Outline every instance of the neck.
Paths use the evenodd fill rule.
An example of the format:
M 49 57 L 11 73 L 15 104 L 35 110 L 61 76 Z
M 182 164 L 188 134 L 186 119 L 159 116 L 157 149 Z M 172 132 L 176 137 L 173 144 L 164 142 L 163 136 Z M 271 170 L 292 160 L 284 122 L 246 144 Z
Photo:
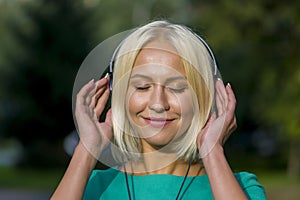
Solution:
M 170 174 L 178 176 L 185 176 L 188 168 L 189 162 L 190 161 L 185 161 L 182 159 L 178 159 L 178 156 L 174 154 L 168 153 L 163 153 L 156 151 L 157 152 L 153 152 L 146 154 L 144 154 L 144 156 L 142 160 L 137 162 L 131 161 L 126 164 L 126 167 L 127 173 L 137 175 L 162 174 Z M 203 167 L 200 163 L 196 162 L 195 163 L 191 163 L 191 164 L 188 176 L 197 176 L 202 175 L 206 172 L 205 171 Z M 124 171 L 124 169 L 121 170 Z
M 160 149 L 162 148 L 156 148 L 152 146 L 147 143 L 142 141 L 142 145 L 143 147 L 142 151 L 144 156 L 138 161 L 129 161 L 126 165 L 126 169 L 127 173 L 137 175 L 160 174 L 170 174 L 180 176 L 185 176 L 189 165 L 189 161 L 184 161 L 183 159 L 179 159 L 176 153 L 169 151 L 163 153 Z M 191 163 L 191 164 L 188 176 L 195 176 L 204 175 L 205 171 L 202 165 L 197 162 Z M 121 168 L 121 172 L 125 170 Z

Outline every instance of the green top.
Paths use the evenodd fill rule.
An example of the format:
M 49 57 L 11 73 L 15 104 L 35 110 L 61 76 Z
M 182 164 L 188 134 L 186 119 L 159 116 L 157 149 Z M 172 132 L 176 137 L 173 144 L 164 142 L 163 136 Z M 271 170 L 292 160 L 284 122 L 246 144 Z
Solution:
M 169 199 L 174 200 L 176 197 L 184 177 L 185 176 L 178 176 L 167 174 L 157 174 L 141 176 L 137 176 L 128 174 L 128 181 L 132 199 L 139 200 L 152 200 L 160 199 L 167 200 Z M 124 200 L 129 199 L 126 184 L 125 174 L 115 169 L 111 168 L 106 170 L 94 170 L 91 175 L 85 190 L 84 199 L 90 200 L 99 199 L 117 200 L 120 199 Z M 188 176 L 181 191 L 179 199 L 187 200 L 188 199 L 213 199 L 212 193 L 207 175 L 201 175 L 203 176 L 189 177 Z M 234 174 L 236 178 L 247 195 L 249 199 L 256 200 L 266 200 L 264 188 L 258 183 L 255 175 L 245 172 L 244 172 Z

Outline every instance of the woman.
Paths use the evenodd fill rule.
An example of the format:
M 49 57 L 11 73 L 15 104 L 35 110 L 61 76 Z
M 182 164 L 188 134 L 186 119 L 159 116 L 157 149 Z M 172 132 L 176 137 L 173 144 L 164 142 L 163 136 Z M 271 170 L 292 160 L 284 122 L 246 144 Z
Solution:
M 110 77 L 105 77 L 96 82 L 92 80 L 81 89 L 77 96 L 75 115 L 80 139 L 68 168 L 58 187 L 53 195 L 52 199 L 208 199 L 265 199 L 264 189 L 257 181 L 255 175 L 247 173 L 241 173 L 233 174 L 224 155 L 223 144 L 235 128 L 236 120 L 234 115 L 236 100 L 230 84 L 224 86 L 218 76 L 216 63 L 213 54 L 203 39 L 184 26 L 174 24 L 164 21 L 155 21 L 137 29 L 124 39 L 116 50 L 111 65 L 113 72 Z M 117 165 L 106 170 L 93 170 L 97 160 L 109 143 L 112 148 L 112 153 Z M 111 109 L 107 112 L 105 122 L 99 122 L 99 118 L 103 111 L 110 94 L 110 83 L 113 79 Z

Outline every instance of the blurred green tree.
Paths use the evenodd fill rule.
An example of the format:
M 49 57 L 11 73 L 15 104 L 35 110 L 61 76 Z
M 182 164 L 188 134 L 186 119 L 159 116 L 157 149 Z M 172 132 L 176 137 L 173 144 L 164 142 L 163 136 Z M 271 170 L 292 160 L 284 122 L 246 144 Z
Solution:
M 287 140 L 290 144 L 286 147 L 282 147 L 288 149 L 287 153 L 288 155 L 287 171 L 290 176 L 300 176 L 300 85 L 300 52 L 298 48 L 300 44 L 300 2 L 296 1 L 280 2 L 282 3 L 270 1 L 264 5 L 265 13 L 259 24 L 259 28 L 263 30 L 261 36 L 258 41 L 261 51 L 260 61 L 262 66 L 261 73 L 258 77 L 260 85 L 254 97 L 254 102 L 257 106 L 254 110 L 257 115 L 261 116 L 268 123 L 278 128 L 281 132 L 286 134 L 281 136 L 283 140 Z
M 300 44 L 300 13 L 299 15 L 300 3 L 297 1 L 277 1 L 261 0 L 248 1 L 218 0 L 203 3 L 194 1 L 194 8 L 191 14 L 192 23 L 198 30 L 202 30 L 208 36 L 208 40 L 215 50 L 221 66 L 219 66 L 224 77 L 232 82 L 237 94 L 238 102 L 238 107 L 237 112 L 240 127 L 239 131 L 245 131 L 245 124 L 250 123 L 256 126 L 273 126 L 272 130 L 276 130 L 283 135 L 279 138 L 283 141 L 289 141 L 289 154 L 287 163 L 287 170 L 289 174 L 294 175 L 299 174 L 300 170 L 300 116 L 300 63 L 299 59 L 300 55 L 298 48 Z M 285 146 L 281 147 L 280 151 L 286 152 Z
M 7 20 L 6 27 L 20 49 L 10 49 L 9 54 L 9 63 L 6 67 L 5 73 L 1 74 L 2 88 L 6 88 L 4 100 L 11 109 L 6 112 L 13 112 L 2 122 L 2 126 L 6 135 L 17 138 L 21 141 L 25 148 L 25 162 L 37 166 L 55 165 L 65 156 L 59 157 L 62 139 L 74 129 L 71 102 L 73 84 L 78 68 L 90 49 L 89 34 L 90 32 L 88 24 L 88 11 L 79 0 L 49 1 L 43 0 L 41 1 L 32 1 L 20 4 L 26 24 L 14 19 Z M 61 163 L 65 163 L 64 159 Z

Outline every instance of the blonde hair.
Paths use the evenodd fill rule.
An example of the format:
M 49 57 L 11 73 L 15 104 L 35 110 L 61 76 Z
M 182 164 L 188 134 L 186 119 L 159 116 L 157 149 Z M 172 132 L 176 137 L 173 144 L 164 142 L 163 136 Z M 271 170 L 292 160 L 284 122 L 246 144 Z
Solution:
M 136 58 L 139 52 L 144 46 L 150 42 L 162 39 L 174 48 L 176 52 L 181 58 L 186 74 L 187 80 L 194 92 L 194 102 L 195 114 L 190 126 L 187 131 L 176 143 L 173 150 L 177 153 L 178 157 L 187 160 L 191 159 L 196 160 L 198 153 L 196 141 L 198 134 L 204 126 L 212 109 L 214 96 L 213 63 L 211 56 L 202 41 L 188 28 L 182 25 L 173 24 L 166 21 L 155 21 L 135 29 L 129 36 L 123 40 L 117 53 L 114 65 L 112 99 L 112 116 L 114 135 L 114 143 L 120 150 L 124 154 L 135 160 L 141 152 L 141 145 L 140 138 L 133 136 L 133 132 L 126 111 L 126 95 L 131 71 L 133 67 Z

